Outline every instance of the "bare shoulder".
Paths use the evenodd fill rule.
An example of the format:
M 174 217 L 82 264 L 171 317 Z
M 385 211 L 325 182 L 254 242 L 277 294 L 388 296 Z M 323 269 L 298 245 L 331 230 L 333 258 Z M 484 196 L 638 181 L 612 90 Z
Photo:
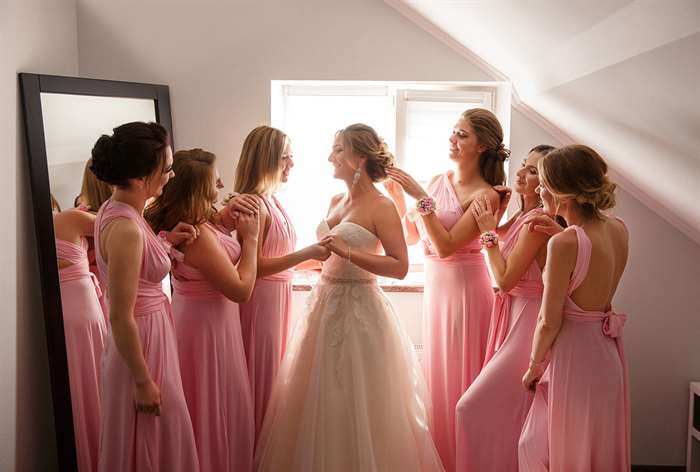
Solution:
M 552 236 L 548 242 L 548 251 L 550 254 L 564 257 L 568 255 L 576 255 L 578 248 L 578 240 L 575 231 L 563 231 L 553 236 Z
M 107 233 L 110 239 L 118 238 L 116 239 L 121 242 L 130 242 L 136 240 L 140 240 L 142 237 L 142 232 L 136 221 L 125 217 L 117 217 L 107 225 L 103 231 Z
M 214 232 L 215 231 L 206 225 L 198 225 L 199 233 L 198 237 L 189 244 L 183 244 L 177 248 L 185 255 L 186 262 L 190 258 L 206 253 L 217 244 L 217 237 Z
M 399 218 L 394 202 L 389 198 L 383 195 L 380 195 L 373 206 L 372 210 L 375 221 L 381 221 L 387 218 Z

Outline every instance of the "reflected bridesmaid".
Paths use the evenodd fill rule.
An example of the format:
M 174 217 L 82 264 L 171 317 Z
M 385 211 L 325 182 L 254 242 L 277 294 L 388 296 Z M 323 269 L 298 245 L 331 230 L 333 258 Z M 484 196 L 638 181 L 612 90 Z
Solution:
M 626 266 L 628 255 L 628 231 L 620 219 L 608 217 L 602 212 L 615 206 L 615 184 L 608 180 L 606 163 L 594 149 L 581 145 L 572 145 L 553 151 L 538 162 L 545 210 L 563 216 L 570 226 L 550 239 L 547 251 L 547 266 L 544 272 L 544 295 L 533 341 L 529 366 L 522 380 L 525 387 L 535 391 L 535 397 L 520 438 L 519 449 L 519 471 L 559 471 L 576 472 L 599 471 L 621 472 L 630 470 L 630 419 L 628 374 L 622 339 L 623 326 L 627 316 L 613 311 L 612 300 Z M 551 232 L 556 224 L 535 218 L 537 225 Z
M 99 179 L 116 187 L 112 197 L 104 203 L 98 212 L 95 225 L 96 260 L 101 277 L 106 280 L 110 319 L 110 335 L 106 344 L 102 367 L 102 418 L 100 442 L 99 470 L 104 472 L 142 470 L 177 472 L 199 471 L 199 467 L 193 431 L 183 391 L 174 328 L 168 299 L 162 290 L 161 283 L 171 268 L 168 252 L 170 244 L 178 244 L 194 239 L 196 230 L 190 226 L 180 223 L 170 233 L 167 241 L 156 236 L 142 215 L 147 200 L 161 194 L 163 187 L 172 176 L 172 157 L 167 130 L 157 123 L 132 122 L 116 127 L 112 136 L 102 135 L 93 148 L 91 169 Z
M 145 216 L 156 232 L 173 227 L 180 221 L 194 225 L 198 232 L 197 240 L 181 247 L 185 258 L 173 263 L 173 312 L 184 391 L 193 425 L 201 472 L 252 471 L 254 440 L 254 411 L 242 338 L 238 303 L 247 301 L 251 296 L 256 277 L 257 263 L 258 214 L 241 214 L 236 221 L 236 234 L 232 234 L 216 222 L 213 206 L 217 199 L 218 173 L 215 166 L 215 155 L 199 148 L 174 153 L 173 169 L 175 176 L 164 188 L 163 193 L 146 209 Z
M 495 115 L 486 109 L 469 109 L 461 115 L 450 135 L 450 156 L 455 168 L 432 179 L 426 191 L 410 176 L 401 170 L 389 169 L 387 174 L 417 201 L 420 217 L 407 213 L 404 220 L 408 243 L 414 243 L 420 240 L 425 252 L 424 326 L 423 333 L 425 352 L 423 361 L 432 404 L 432 418 L 431 431 L 446 470 L 455 471 L 456 451 L 455 426 L 455 408 L 459 399 L 479 373 L 483 365 L 494 295 L 488 270 L 481 251 L 478 226 L 473 215 L 469 210 L 477 199 L 485 198 L 493 208 L 500 208 L 499 194 L 494 187 L 505 183 L 504 162 L 510 153 L 503 145 L 503 131 Z M 403 194 L 389 187 L 401 213 L 405 213 Z
M 109 199 L 113 191 L 112 186 L 99 180 L 90 169 L 93 160 L 88 158 L 84 170 L 80 195 L 76 199 L 77 207 L 81 210 L 88 212 L 95 215 L 104 202 Z M 87 236 L 88 248 L 88 256 L 90 272 L 96 275 L 99 280 L 99 275 L 95 258 L 94 241 L 92 236 Z M 99 298 L 106 322 L 109 318 L 104 292 Z M 101 285 L 105 284 L 105 280 L 100 280 Z
M 64 327 L 68 365 L 72 412 L 79 472 L 97 471 L 100 431 L 100 385 L 101 363 L 107 329 L 98 298 L 101 293 L 99 283 L 88 267 L 88 246 L 87 237 L 93 236 L 95 216 L 78 210 L 72 209 L 60 212 L 60 208 L 53 216 Z
M 330 255 L 329 251 L 317 243 L 295 252 L 296 234 L 293 225 L 274 193 L 281 184 L 286 182 L 293 165 L 293 158 L 289 139 L 282 131 L 268 126 L 260 126 L 251 131 L 244 142 L 242 152 L 236 168 L 234 190 L 239 194 L 248 194 L 260 197 L 260 241 L 258 251 L 257 281 L 250 300 L 240 306 L 241 323 L 251 385 L 255 407 L 255 424 L 256 438 L 260 431 L 274 381 L 287 345 L 291 304 L 293 267 L 309 259 L 324 260 Z M 230 211 L 249 212 L 244 200 L 245 196 L 233 197 L 223 212 L 225 218 Z

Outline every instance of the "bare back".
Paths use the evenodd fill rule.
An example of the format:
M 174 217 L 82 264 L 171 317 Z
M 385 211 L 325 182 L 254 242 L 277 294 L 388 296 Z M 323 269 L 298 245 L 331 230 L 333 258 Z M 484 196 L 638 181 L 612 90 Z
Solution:
M 628 232 L 622 220 L 606 217 L 599 221 L 586 225 L 585 232 L 591 242 L 591 252 L 589 270 L 583 281 L 572 293 L 570 297 L 582 309 L 588 311 L 607 311 L 610 307 L 613 298 L 627 263 L 628 255 Z

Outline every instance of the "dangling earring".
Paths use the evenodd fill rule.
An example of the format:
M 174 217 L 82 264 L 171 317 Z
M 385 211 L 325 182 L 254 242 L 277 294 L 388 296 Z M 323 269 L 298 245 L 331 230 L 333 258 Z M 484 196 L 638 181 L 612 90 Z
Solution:
M 351 188 L 355 186 L 359 181 L 361 177 L 361 171 L 359 165 L 355 170 L 353 177 L 352 186 Z

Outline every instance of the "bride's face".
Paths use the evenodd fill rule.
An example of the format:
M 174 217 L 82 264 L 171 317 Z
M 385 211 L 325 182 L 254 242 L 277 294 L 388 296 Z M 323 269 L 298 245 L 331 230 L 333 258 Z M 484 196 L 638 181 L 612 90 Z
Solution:
M 338 134 L 335 138 L 331 153 L 328 158 L 328 161 L 333 164 L 333 177 L 338 179 L 345 180 L 352 179 L 355 169 L 350 164 L 353 159 L 349 152 L 344 149 L 344 143 L 342 135 Z

